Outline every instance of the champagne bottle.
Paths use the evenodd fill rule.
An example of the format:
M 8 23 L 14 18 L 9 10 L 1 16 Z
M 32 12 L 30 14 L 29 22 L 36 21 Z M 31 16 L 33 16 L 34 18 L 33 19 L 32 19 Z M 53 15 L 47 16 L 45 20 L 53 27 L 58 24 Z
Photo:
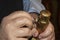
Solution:
M 36 22 L 35 22 L 37 26 L 36 30 L 37 29 L 39 33 L 39 34 L 43 32 L 44 32 L 44 31 L 47 27 L 48 26 L 51 14 L 48 10 L 42 10 L 40 13 L 40 15 L 38 17 Z M 30 40 L 39 40 L 38 36 L 37 38 L 32 37 L 32 39 Z

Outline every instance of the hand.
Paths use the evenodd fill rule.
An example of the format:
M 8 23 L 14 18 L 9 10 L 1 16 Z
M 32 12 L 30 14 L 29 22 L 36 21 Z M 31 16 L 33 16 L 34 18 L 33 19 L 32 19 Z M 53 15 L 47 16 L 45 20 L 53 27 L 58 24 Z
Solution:
M 54 27 L 50 21 L 47 27 L 44 31 L 44 33 L 43 31 L 40 35 L 37 30 L 33 36 L 35 37 L 40 36 L 38 38 L 41 40 L 55 40 L 55 38 Z M 39 17 L 38 16 L 36 13 L 32 12 L 30 14 L 35 20 Z M 38 34 L 39 34 L 39 35 L 38 36 Z
M 38 15 L 38 13 L 34 12 L 30 12 L 30 15 L 35 19 L 33 20 L 37 21 Z
M 55 38 L 54 27 L 50 21 L 49 24 L 45 31 L 38 35 L 40 36 L 38 38 L 41 40 L 55 40 Z M 32 36 L 37 37 L 38 33 L 37 31 L 36 33 Z
M 18 11 L 14 12 L 7 16 L 3 18 L 1 25 L 2 28 L 1 29 L 0 36 L 1 34 L 0 39 L 1 40 L 28 40 L 28 38 L 26 37 L 32 36 L 33 32 L 34 34 L 35 29 L 33 28 L 32 30 L 33 24 L 32 20 L 33 21 L 34 20 L 27 12 L 21 11 Z

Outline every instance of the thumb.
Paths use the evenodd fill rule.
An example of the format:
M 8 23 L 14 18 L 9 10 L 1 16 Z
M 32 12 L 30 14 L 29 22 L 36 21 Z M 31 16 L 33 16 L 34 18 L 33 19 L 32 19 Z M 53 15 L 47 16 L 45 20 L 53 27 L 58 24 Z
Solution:
M 38 32 L 36 28 L 35 29 L 34 27 L 33 32 L 34 30 L 33 37 L 37 37 L 38 36 Z

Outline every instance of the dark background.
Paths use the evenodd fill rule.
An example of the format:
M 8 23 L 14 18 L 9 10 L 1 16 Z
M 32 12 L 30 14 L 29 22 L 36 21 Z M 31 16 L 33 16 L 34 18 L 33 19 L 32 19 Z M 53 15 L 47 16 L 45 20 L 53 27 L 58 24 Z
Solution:
M 58 0 L 42 0 L 42 2 L 46 8 L 46 9 L 50 11 L 52 15 L 51 16 L 51 21 L 53 24 L 55 28 L 55 34 L 56 38 L 55 36 L 56 40 L 60 40 L 60 1 Z

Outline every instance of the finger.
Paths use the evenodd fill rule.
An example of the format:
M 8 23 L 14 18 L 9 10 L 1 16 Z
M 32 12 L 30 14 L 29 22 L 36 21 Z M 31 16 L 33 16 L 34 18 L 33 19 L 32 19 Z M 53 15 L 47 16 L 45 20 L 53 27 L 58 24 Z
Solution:
M 33 26 L 33 22 L 27 18 L 25 17 L 19 17 L 21 18 L 17 18 L 11 21 L 13 22 L 14 26 L 18 27 L 22 27 L 23 29 L 24 26 L 30 28 L 34 27 Z
M 54 31 L 53 38 L 52 36 L 51 40 L 55 40 L 55 33 Z
M 48 36 L 43 38 L 40 38 L 40 40 L 52 40 L 52 39 L 54 36 L 55 38 L 54 33 L 55 32 L 51 33 L 52 34 Z
M 35 27 L 32 32 L 33 32 L 33 37 L 37 37 L 38 36 L 38 32 Z
M 27 12 L 20 11 L 13 13 L 10 15 L 4 18 L 3 18 L 3 20 L 1 24 L 2 24 L 2 26 L 4 26 L 9 23 L 11 20 L 14 20 L 17 19 L 16 17 L 20 18 L 19 17 L 22 18 L 22 17 L 25 17 L 28 18 L 29 20 L 32 20 L 32 17 Z M 19 15 L 19 14 L 21 14 Z M 26 15 L 28 15 L 26 16 Z M 23 16 L 21 17 L 21 16 Z M 19 12 L 19 13 L 18 12 Z M 18 13 L 18 14 L 17 14 Z
M 11 38 L 13 39 L 9 39 L 12 40 L 29 40 L 26 38 Z
M 55 40 L 55 36 L 54 38 L 53 36 L 51 40 Z
M 7 16 L 7 17 L 5 17 L 5 19 L 3 19 L 2 26 L 4 24 L 5 26 L 3 26 L 4 30 L 5 30 L 5 32 L 7 32 L 7 33 L 9 36 L 15 36 L 15 33 L 17 33 L 19 35 L 20 33 L 19 32 L 20 32 L 20 27 L 22 27 L 22 25 L 27 25 L 28 26 L 31 27 L 32 24 L 32 21 L 31 20 L 32 20 L 31 16 L 28 17 L 25 14 L 26 18 L 24 16 L 21 16 L 21 17 L 16 16 L 17 18 L 15 18 L 15 15 L 12 15 L 12 16 Z M 29 35 L 29 33 L 30 31 L 24 28 L 24 33 L 21 33 L 24 34 L 24 33 L 27 35 Z M 31 18 L 31 20 L 29 20 Z M 22 28 L 21 30 L 23 30 Z M 25 33 L 26 31 L 27 33 Z M 26 36 L 24 35 L 24 36 Z M 20 25 L 21 24 L 21 25 Z M 17 31 L 16 30 L 17 30 Z M 18 31 L 19 31 L 19 32 Z M 27 31 L 28 31 L 28 32 Z M 19 34 L 18 33 L 19 33 Z
M 38 36 L 43 37 L 49 36 L 53 31 L 54 33 L 54 28 L 52 24 L 49 22 L 49 24 L 45 31 Z
M 18 17 L 24 16 L 29 18 L 33 20 L 34 19 L 30 16 L 31 15 L 27 13 L 29 12 L 21 11 L 17 11 L 15 12 L 14 12 L 7 16 L 6 18 L 10 20 L 13 19 L 17 18 Z
M 32 28 L 33 22 L 32 24 L 32 20 L 31 20 L 26 17 L 19 17 L 21 18 L 12 19 L 14 20 L 9 20 L 5 21 L 5 19 L 2 23 L 2 25 L 3 27 L 10 24 L 14 26 L 12 27 L 19 27 L 17 26 L 21 27 L 25 25 L 29 27 L 30 28 Z
M 19 38 L 18 40 L 29 40 L 27 38 Z M 17 40 L 17 39 L 16 40 Z
M 2 23 L 2 27 L 4 23 L 5 24 L 11 20 L 14 19 L 21 17 L 25 17 L 31 19 L 29 20 L 33 20 L 33 19 L 27 12 L 21 11 L 18 11 L 14 12 L 7 16 L 3 18 L 1 25 Z
M 10 22 L 5 25 L 7 26 L 3 28 L 10 34 L 11 31 L 11 35 L 18 35 L 16 36 L 21 35 L 18 37 L 29 36 L 30 36 L 30 30 L 32 30 L 28 28 L 32 28 L 33 24 L 32 21 L 24 17 L 20 17 L 22 18 L 17 18 L 13 20 L 9 21 Z M 28 27 L 23 27 L 25 25 Z
M 26 38 L 20 38 L 18 39 L 14 39 L 17 40 L 29 40 Z

